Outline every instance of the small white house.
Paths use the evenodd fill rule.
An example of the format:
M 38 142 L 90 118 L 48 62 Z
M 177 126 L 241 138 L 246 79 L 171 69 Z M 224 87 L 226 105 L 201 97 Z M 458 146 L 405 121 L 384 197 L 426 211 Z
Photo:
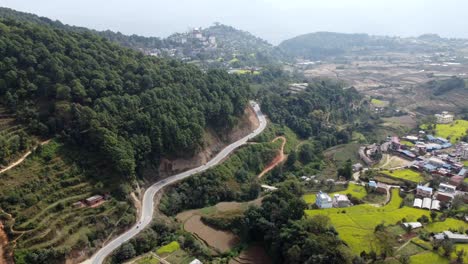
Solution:
M 319 208 L 323 209 L 328 208 L 332 208 L 333 206 L 333 202 L 331 198 L 328 194 L 324 193 L 321 190 L 316 196 L 316 204 Z
M 451 185 L 442 183 L 440 183 L 439 188 L 439 192 L 449 193 L 451 194 L 455 193 L 456 189 L 456 186 Z
M 442 124 L 446 124 L 451 123 L 453 122 L 454 116 L 450 114 L 446 111 L 444 111 L 440 114 L 435 114 L 436 120 L 437 123 Z
M 414 201 L 413 207 L 420 208 L 422 207 L 422 201 L 423 203 L 422 199 L 418 198 L 417 197 Z
M 333 198 L 333 206 L 336 207 L 342 208 L 343 207 L 348 207 L 352 205 L 350 201 L 346 195 L 340 194 L 335 194 Z

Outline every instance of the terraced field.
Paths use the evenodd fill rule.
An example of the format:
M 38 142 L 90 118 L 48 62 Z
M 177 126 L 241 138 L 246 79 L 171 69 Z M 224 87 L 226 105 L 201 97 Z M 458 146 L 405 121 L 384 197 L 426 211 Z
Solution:
M 409 181 L 417 183 L 421 182 L 425 180 L 421 173 L 414 171 L 410 169 L 401 169 L 403 170 L 386 171 L 382 171 L 383 174 L 392 178 L 395 178 Z
M 35 139 L 26 133 L 25 127 L 15 122 L 14 116 L 9 114 L 4 107 L 0 106 L 0 168 L 4 167 L 27 151 L 31 146 L 31 145 L 35 144 Z
M 78 166 L 63 158 L 61 154 L 64 149 L 63 145 L 55 141 L 51 141 L 32 154 L 20 165 L 0 175 L 0 207 L 14 218 L 13 230 L 17 233 L 15 254 L 20 260 L 27 251 L 52 247 L 56 250 L 68 251 L 76 248 L 93 247 L 98 240 L 106 238 L 115 227 L 119 225 L 119 219 L 126 218 L 125 222 L 120 220 L 120 225 L 128 224 L 129 217 L 133 217 L 134 211 L 129 204 L 112 199 L 95 208 L 90 207 L 76 208 L 71 205 L 76 202 L 82 200 L 94 194 L 102 193 L 102 183 L 93 183 Z

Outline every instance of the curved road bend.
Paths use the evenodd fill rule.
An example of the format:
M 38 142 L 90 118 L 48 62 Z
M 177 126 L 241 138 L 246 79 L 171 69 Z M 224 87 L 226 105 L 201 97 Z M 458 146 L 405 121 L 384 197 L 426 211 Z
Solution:
M 135 236 L 147 226 L 151 223 L 154 209 L 154 195 L 163 188 L 169 185 L 198 173 L 206 170 L 218 164 L 233 151 L 262 132 L 266 128 L 267 122 L 265 117 L 261 111 L 259 105 L 255 102 L 250 102 L 256 114 L 260 124 L 253 132 L 239 140 L 227 146 L 212 159 L 204 165 L 192 169 L 166 178 L 155 183 L 146 190 L 143 197 L 142 210 L 141 215 L 137 223 L 131 228 L 107 244 L 97 252 L 89 259 L 81 263 L 83 264 L 102 264 L 105 258 L 121 245 Z

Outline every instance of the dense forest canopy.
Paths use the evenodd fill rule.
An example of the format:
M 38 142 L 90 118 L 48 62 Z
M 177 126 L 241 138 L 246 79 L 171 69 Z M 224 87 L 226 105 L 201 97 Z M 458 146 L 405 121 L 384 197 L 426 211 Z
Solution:
M 315 81 L 310 83 L 305 90 L 297 93 L 286 90 L 281 87 L 277 87 L 276 90 L 268 89 L 262 91 L 262 108 L 268 115 L 273 122 L 286 125 L 303 138 L 317 138 L 325 148 L 338 144 L 347 143 L 351 138 L 351 131 L 356 128 L 364 117 L 368 118 L 368 109 L 363 98 L 354 88 L 344 89 L 340 84 L 327 81 Z
M 247 83 L 240 78 L 215 69 L 206 73 L 195 67 L 172 60 L 157 59 L 120 46 L 89 32 L 82 33 L 62 30 L 46 26 L 10 20 L 0 20 L 0 55 L 3 59 L 0 63 L 0 94 L 2 103 L 34 133 L 46 137 L 61 134 L 74 143 L 100 154 L 120 175 L 131 176 L 147 162 L 156 161 L 162 156 L 167 156 L 193 153 L 203 146 L 203 135 L 205 127 L 212 127 L 219 131 L 230 128 L 245 108 L 250 92 Z
M 206 37 L 212 36 L 216 38 L 217 48 L 204 47 L 204 41 L 195 38 L 191 38 L 192 32 L 176 33 L 166 38 L 140 36 L 135 34 L 131 35 L 127 35 L 109 30 L 103 31 L 99 31 L 81 27 L 64 24 L 59 21 L 55 21 L 45 17 L 41 17 L 36 15 L 0 7 L 0 18 L 11 19 L 49 26 L 68 31 L 84 33 L 92 33 L 98 35 L 123 46 L 148 53 L 152 53 L 156 51 L 160 52 L 160 56 L 166 57 L 168 56 L 180 59 L 200 60 L 199 65 L 209 68 L 223 67 L 227 65 L 237 67 L 265 65 L 271 63 L 277 63 L 281 60 L 287 59 L 280 50 L 264 40 L 255 36 L 248 32 L 236 29 L 230 26 L 217 23 L 200 31 Z M 165 53 L 172 50 L 177 50 L 176 54 L 170 55 Z M 181 42 L 177 40 L 183 38 L 187 41 Z

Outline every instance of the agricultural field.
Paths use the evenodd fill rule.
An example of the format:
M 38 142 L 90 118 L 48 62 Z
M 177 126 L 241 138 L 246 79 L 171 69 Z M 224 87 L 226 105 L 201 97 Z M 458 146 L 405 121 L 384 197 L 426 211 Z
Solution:
M 349 183 L 348 187 L 346 190 L 329 193 L 330 197 L 333 197 L 334 194 L 350 194 L 354 197 L 359 198 L 357 199 L 362 199 L 368 194 L 363 186 L 352 183 Z M 312 194 L 307 194 L 303 195 L 303 199 L 305 200 L 307 204 L 311 204 L 315 203 L 316 198 L 316 194 L 314 193 Z
M 180 249 L 180 246 L 178 242 L 176 241 L 172 241 L 172 242 L 157 249 L 156 252 L 159 255 L 165 255 L 170 254 Z
M 401 169 L 403 170 L 398 170 L 390 171 L 386 170 L 382 171 L 382 175 L 383 174 L 390 177 L 414 182 L 416 183 L 421 182 L 425 180 L 423 176 L 421 173 L 414 171 L 410 169 Z
M 11 214 L 14 219 L 7 222 L 16 232 L 16 246 L 15 255 L 19 261 L 27 251 L 35 249 L 53 248 L 57 250 L 84 247 L 91 248 L 100 239 L 106 238 L 111 230 L 117 226 L 121 227 L 128 224 L 134 220 L 134 210 L 129 204 L 112 199 L 97 207 L 90 207 L 74 208 L 72 204 L 98 193 L 102 193 L 102 183 L 92 183 L 80 168 L 62 155 L 64 149 L 63 145 L 55 141 L 51 141 L 34 152 L 20 165 L 0 175 L 0 191 L 1 195 L 0 202 L 1 207 L 6 213 Z
M 337 208 L 314 210 L 306 210 L 306 215 L 310 217 L 316 215 L 327 215 L 330 219 L 332 224 L 336 229 L 341 237 L 349 246 L 356 255 L 365 250 L 369 252 L 372 248 L 376 248 L 374 233 L 374 229 L 378 224 L 385 223 L 385 225 L 394 225 L 404 218 L 408 221 L 414 221 L 423 215 L 429 216 L 429 211 L 425 210 L 408 207 L 400 207 L 402 200 L 397 189 L 392 189 L 392 199 L 388 204 L 382 207 L 377 207 L 366 204 L 358 205 L 346 208 Z M 465 229 L 468 228 L 468 224 L 464 222 L 452 219 L 449 219 L 447 223 L 443 222 L 430 223 L 426 228 L 433 232 L 439 232 L 445 230 L 447 226 L 457 229 L 461 227 Z
M 450 138 L 451 143 L 455 143 L 460 140 L 461 137 L 465 136 L 468 129 L 468 121 L 466 120 L 457 120 L 450 124 L 437 124 L 436 127 L 436 135 L 445 138 Z
M 337 163 L 337 167 L 341 165 L 349 159 L 351 159 L 351 160 L 353 164 L 360 161 L 358 154 L 359 147 L 362 146 L 358 143 L 349 143 L 347 144 L 339 145 L 325 150 L 324 155 L 326 157 Z
M 381 100 L 374 98 L 371 99 L 371 104 L 375 106 L 376 107 L 385 107 L 389 105 L 389 103 L 390 102 Z

